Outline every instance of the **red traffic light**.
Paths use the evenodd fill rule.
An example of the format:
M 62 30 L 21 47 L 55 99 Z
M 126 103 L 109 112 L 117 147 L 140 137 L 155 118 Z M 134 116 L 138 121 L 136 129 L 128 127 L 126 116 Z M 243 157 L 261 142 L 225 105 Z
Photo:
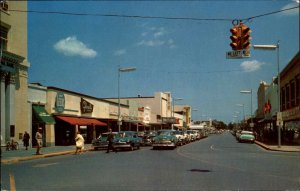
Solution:
M 230 38 L 232 42 L 231 41 L 230 45 L 232 48 L 232 50 L 239 50 L 240 46 L 240 30 L 238 26 L 234 26 L 234 27 L 230 29 L 230 31 L 232 34 L 230 37 Z
M 250 28 L 245 25 L 241 22 L 240 24 L 241 30 L 241 49 L 249 49 L 251 45 L 250 42 L 251 38 L 250 35 L 251 31 Z

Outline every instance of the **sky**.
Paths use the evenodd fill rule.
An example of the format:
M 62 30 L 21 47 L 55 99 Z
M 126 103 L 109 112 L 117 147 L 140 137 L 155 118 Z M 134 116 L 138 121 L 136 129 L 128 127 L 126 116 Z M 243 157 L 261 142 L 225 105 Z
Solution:
M 226 59 L 226 52 L 231 51 L 230 30 L 233 26 L 232 21 L 243 19 L 245 24 L 251 29 L 251 44 L 280 44 L 280 70 L 284 68 L 299 50 L 299 8 L 273 14 L 266 14 L 292 7 L 299 6 L 299 0 L 256 0 L 238 1 L 213 0 L 209 1 L 28 1 L 28 11 L 36 11 L 28 13 L 28 43 L 29 79 L 30 83 L 38 82 L 45 86 L 52 86 L 100 98 L 117 97 L 118 89 L 118 68 L 135 67 L 137 71 L 120 74 L 120 97 L 153 96 L 155 92 L 171 92 L 174 98 L 183 98 L 175 104 L 189 105 L 193 108 L 192 119 L 197 120 L 215 119 L 228 123 L 233 121 L 234 117 L 239 112 L 237 121 L 242 119 L 242 108 L 236 104 L 245 104 L 245 115 L 251 115 L 250 106 L 251 96 L 247 94 L 240 94 L 241 90 L 253 90 L 253 112 L 257 107 L 257 90 L 261 81 L 271 83 L 272 79 L 277 73 L 277 56 L 276 51 L 266 51 L 250 49 L 252 57 L 243 59 Z M 185 18 L 183 19 L 166 19 L 168 18 Z M 74 13 L 72 14 L 56 14 L 58 13 Z

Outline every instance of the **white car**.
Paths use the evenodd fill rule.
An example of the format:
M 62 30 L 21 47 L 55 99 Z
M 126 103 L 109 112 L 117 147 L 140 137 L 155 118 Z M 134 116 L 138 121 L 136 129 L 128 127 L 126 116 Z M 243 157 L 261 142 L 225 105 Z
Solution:
M 174 132 L 175 136 L 177 137 L 178 141 L 177 145 L 181 146 L 187 143 L 184 142 L 186 142 L 185 139 L 183 131 L 177 131 L 179 130 L 175 131 Z

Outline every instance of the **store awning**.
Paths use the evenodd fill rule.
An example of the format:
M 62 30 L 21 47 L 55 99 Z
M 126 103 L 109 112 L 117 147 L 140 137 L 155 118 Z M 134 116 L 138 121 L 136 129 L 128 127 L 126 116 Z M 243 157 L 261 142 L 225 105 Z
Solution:
M 103 122 L 96 120 L 98 119 L 86 118 L 74 117 L 60 116 L 56 116 L 57 118 L 66 122 L 72 125 L 81 125 L 83 126 L 88 125 L 103 126 L 107 126 L 107 124 Z
M 37 120 L 41 123 L 50 124 L 55 124 L 55 121 L 53 117 L 49 114 L 48 113 L 43 106 L 31 106 L 33 107 L 33 111 L 35 115 Z

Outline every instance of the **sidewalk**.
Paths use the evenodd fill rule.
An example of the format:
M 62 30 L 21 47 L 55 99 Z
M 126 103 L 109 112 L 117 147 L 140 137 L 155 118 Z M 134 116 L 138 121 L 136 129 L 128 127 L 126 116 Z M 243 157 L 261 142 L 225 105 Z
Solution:
M 281 145 L 281 147 L 278 147 L 278 145 L 267 145 L 261 142 L 257 141 L 255 141 L 256 144 L 267 150 L 273 151 L 288 152 L 300 152 L 300 146 L 291 146 Z
M 1 163 L 4 164 L 11 163 L 15 163 L 21 161 L 31 160 L 41 158 L 51 157 L 61 155 L 74 154 L 75 152 L 75 145 L 70 145 L 72 146 L 59 146 L 43 147 L 41 150 L 42 155 L 36 155 L 36 148 L 28 148 L 28 150 L 25 150 L 25 148 L 21 146 L 19 150 L 7 151 L 6 152 L 5 148 L 0 148 L 2 149 L 1 154 Z M 92 144 L 85 144 L 84 152 L 92 150 L 91 145 Z

